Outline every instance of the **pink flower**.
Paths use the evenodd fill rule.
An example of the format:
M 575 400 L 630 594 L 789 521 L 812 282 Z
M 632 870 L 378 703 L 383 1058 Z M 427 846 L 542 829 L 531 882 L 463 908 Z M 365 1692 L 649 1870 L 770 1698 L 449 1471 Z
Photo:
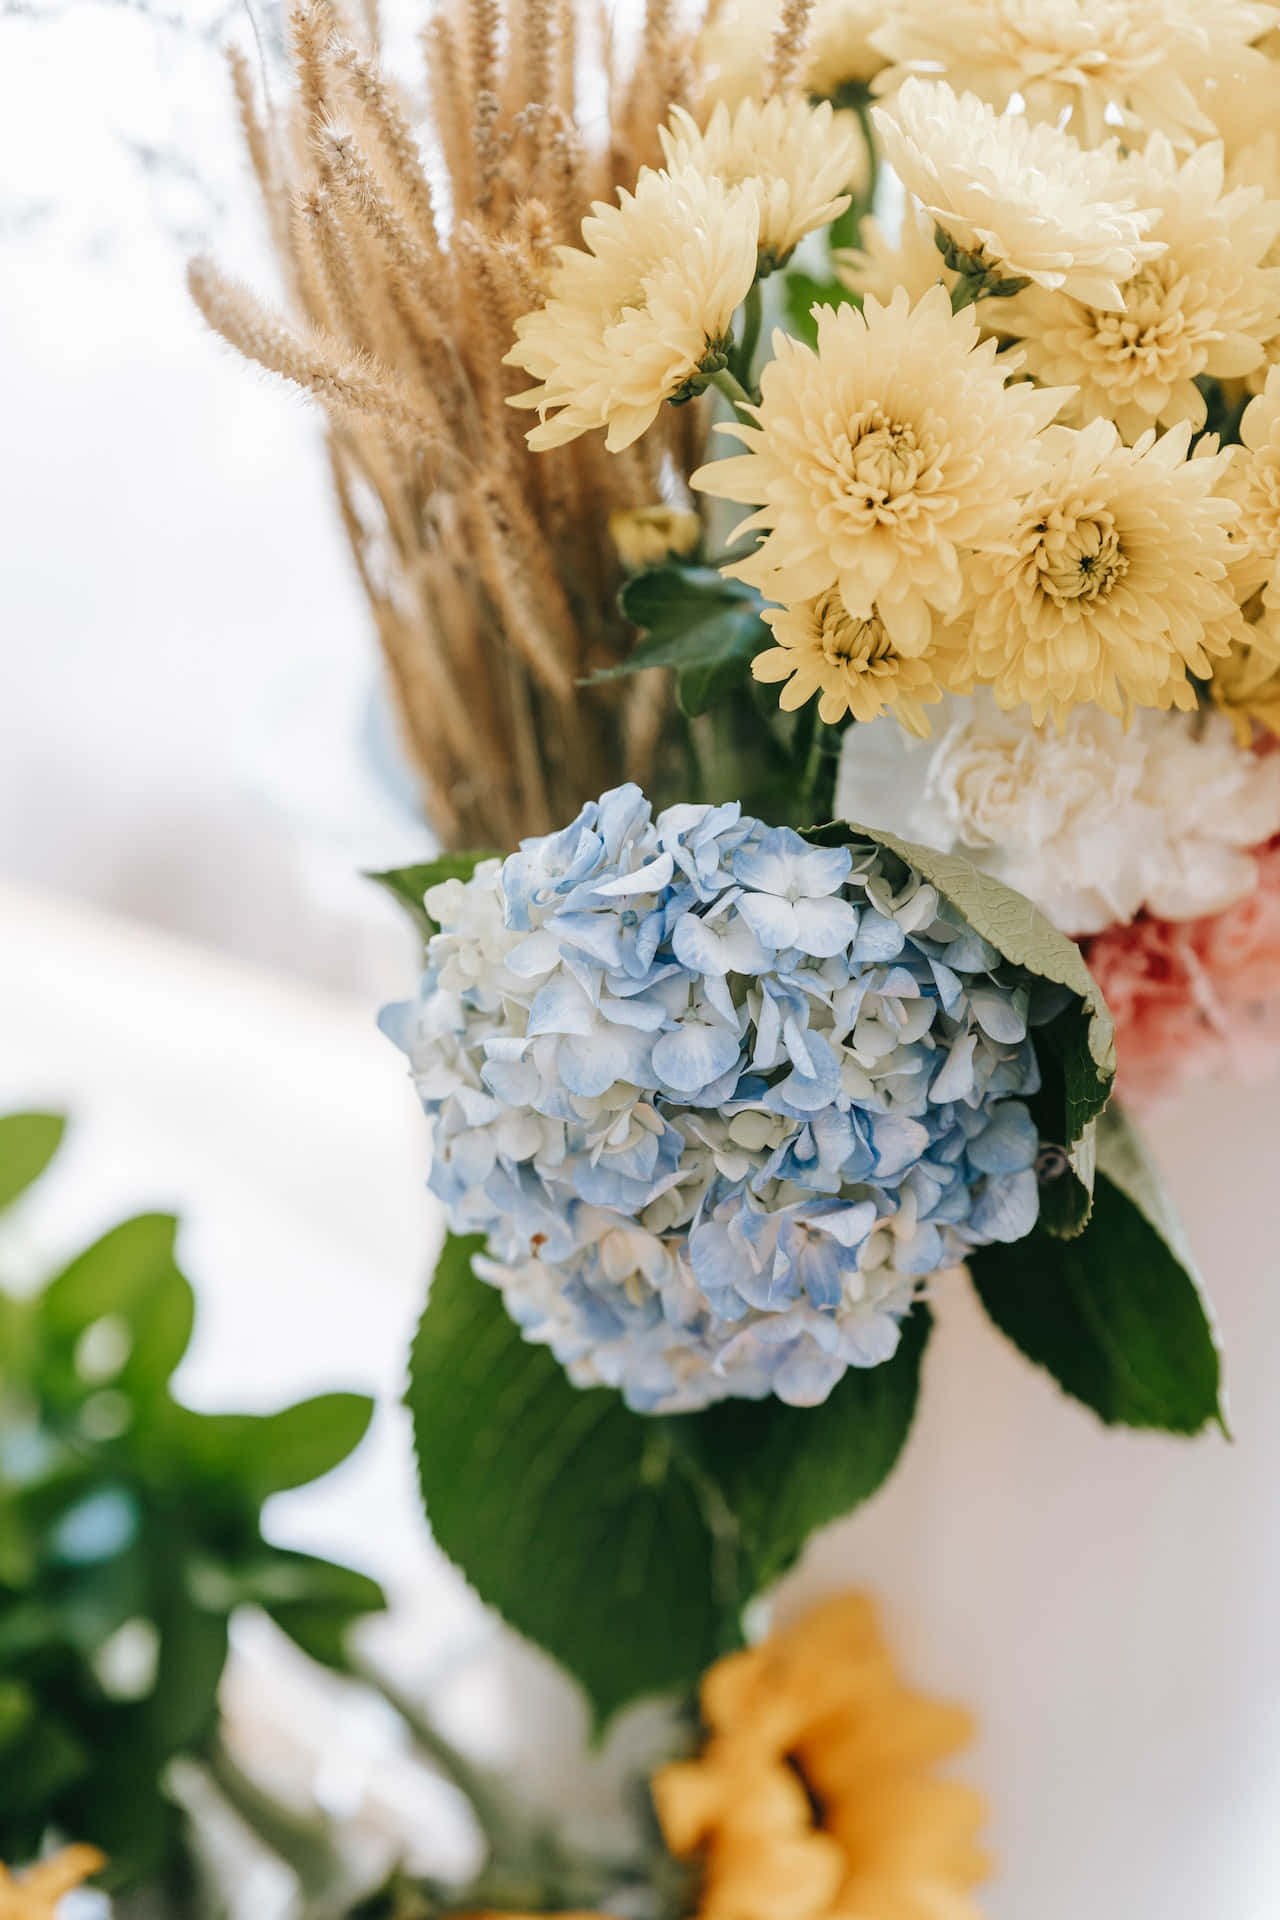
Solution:
M 1128 925 L 1113 927 L 1082 944 L 1084 953 L 1116 1020 L 1120 1094 L 1135 1104 L 1169 1091 L 1186 1079 L 1224 1073 L 1246 1081 L 1263 1077 L 1280 1063 L 1280 841 L 1278 837 L 1257 853 L 1258 883 L 1253 893 L 1221 913 L 1176 923 L 1143 915 Z

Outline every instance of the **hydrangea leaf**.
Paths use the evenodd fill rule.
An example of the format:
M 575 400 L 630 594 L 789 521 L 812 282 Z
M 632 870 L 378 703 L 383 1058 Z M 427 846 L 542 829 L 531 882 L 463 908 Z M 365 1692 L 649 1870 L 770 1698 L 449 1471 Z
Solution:
M 66 1127 L 65 1116 L 46 1112 L 18 1112 L 0 1116 L 0 1211 L 8 1207 L 44 1172 L 58 1150 Z
M 1082 1236 L 1065 1241 L 1040 1231 L 1015 1247 L 993 1246 L 974 1251 L 969 1264 L 977 1291 L 990 1317 L 1029 1358 L 1046 1368 L 1067 1392 L 1091 1408 L 1105 1422 L 1193 1435 L 1214 1419 L 1222 1423 L 1219 1350 L 1185 1235 L 1137 1137 L 1120 1115 L 1109 1113 L 1099 1133 L 1099 1163 L 1092 1218 Z
M 718 1597 L 715 1547 L 699 1499 L 665 1421 L 636 1417 L 610 1389 L 575 1389 L 548 1350 L 525 1342 L 495 1289 L 475 1278 L 470 1263 L 482 1240 L 450 1236 L 443 1251 L 411 1356 L 407 1403 L 412 1413 L 421 1487 L 434 1537 L 482 1598 L 520 1632 L 556 1657 L 584 1685 L 599 1724 L 634 1697 L 690 1688 L 722 1646 L 723 1604 Z
M 852 823 L 839 823 L 812 831 L 809 837 L 825 844 L 840 844 L 855 836 L 881 844 L 919 871 L 1009 962 L 1070 993 L 1073 1001 L 1034 1033 L 1045 1087 L 1032 1104 L 1046 1148 L 1060 1148 L 1063 1164 L 1056 1177 L 1051 1163 L 1041 1186 L 1041 1224 L 1051 1233 L 1069 1236 L 1081 1232 L 1088 1221 L 1095 1161 L 1093 1126 L 1109 1100 L 1116 1066 L 1114 1025 L 1102 995 L 1075 942 L 1059 932 L 1025 896 L 983 872 L 958 853 L 945 853 Z
M 384 888 L 408 915 L 425 942 L 441 929 L 426 909 L 424 896 L 429 889 L 450 879 L 469 880 L 478 864 L 494 855 L 490 850 L 446 853 L 431 861 L 413 864 L 400 868 L 369 872 L 364 876 Z
M 848 1369 L 824 1403 L 812 1408 L 791 1407 L 778 1400 L 722 1402 L 691 1419 L 705 1466 L 721 1490 L 738 1530 L 745 1591 L 755 1593 L 787 1571 L 813 1531 L 848 1514 L 878 1490 L 897 1463 L 914 1419 L 922 1358 L 932 1325 L 928 1308 L 919 1303 L 904 1323 L 900 1344 L 892 1357 L 878 1366 Z
M 759 614 L 764 602 L 754 588 L 725 578 L 714 568 L 666 564 L 637 573 L 622 589 L 619 602 L 622 614 L 647 635 L 625 660 L 598 671 L 588 684 L 608 681 L 653 668 L 676 669 L 678 698 L 684 711 L 692 717 L 709 709 L 749 676 L 751 659 L 771 644 L 771 636 Z

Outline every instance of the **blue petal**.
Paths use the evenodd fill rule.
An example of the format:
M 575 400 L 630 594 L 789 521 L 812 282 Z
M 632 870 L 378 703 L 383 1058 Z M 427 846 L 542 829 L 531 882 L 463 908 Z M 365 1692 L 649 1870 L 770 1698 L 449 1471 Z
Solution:
M 736 1034 L 722 1026 L 711 1026 L 690 1017 L 659 1037 L 653 1048 L 653 1068 L 660 1082 L 679 1093 L 697 1093 L 729 1071 L 737 1061 L 740 1053 L 740 1042 Z

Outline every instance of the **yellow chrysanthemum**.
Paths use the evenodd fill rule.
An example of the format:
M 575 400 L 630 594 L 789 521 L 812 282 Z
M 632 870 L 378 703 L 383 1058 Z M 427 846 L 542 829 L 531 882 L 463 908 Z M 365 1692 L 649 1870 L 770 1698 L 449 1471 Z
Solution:
M 105 1857 L 95 1848 L 83 1845 L 72 1845 L 14 1876 L 0 1863 L 0 1920 L 53 1920 L 61 1899 L 106 1865 Z
M 782 11 L 779 0 L 721 0 L 711 7 L 698 41 L 699 64 L 704 70 L 708 97 L 734 106 L 744 99 L 763 99 L 767 87 L 769 62 Z M 802 73 L 803 88 L 813 96 L 834 97 L 850 86 L 866 85 L 885 64 L 885 58 L 872 44 L 871 34 L 885 21 L 886 0 L 817 0 L 808 23 Z
M 898 1679 L 868 1599 L 853 1594 L 832 1600 L 757 1647 L 729 1656 L 710 1670 L 702 1686 L 702 1708 L 709 1735 L 698 1757 L 662 1768 L 653 1781 L 654 1804 L 670 1851 L 702 1866 L 696 1920 L 957 1920 L 979 1920 L 969 1892 L 989 1871 L 976 1839 L 985 1812 L 979 1796 L 959 1783 L 934 1778 L 931 1770 L 972 1736 L 968 1715 L 909 1692 Z
M 1238 504 L 1240 515 L 1233 529 L 1233 572 L 1237 596 L 1243 602 L 1261 589 L 1267 606 L 1280 606 L 1280 366 L 1271 367 L 1264 390 L 1246 406 L 1240 422 L 1241 448 L 1235 453 L 1223 490 Z
M 774 358 L 763 368 L 761 405 L 743 407 L 756 424 L 725 426 L 749 451 L 702 467 L 692 478 L 694 488 L 760 509 L 739 525 L 739 535 L 767 529 L 767 537 L 749 557 L 724 569 L 785 606 L 815 599 L 835 586 L 855 621 L 878 615 L 898 652 L 919 657 L 930 639 L 934 612 L 957 613 L 963 594 L 962 553 L 1004 537 L 1010 503 L 1035 485 L 1041 459 L 1037 437 L 1061 404 L 1062 394 L 1005 380 L 1019 368 L 1017 353 L 998 356 L 994 340 L 982 340 L 971 307 L 953 316 L 946 291 L 936 286 L 912 308 L 901 290 L 887 306 L 868 298 L 864 309 L 818 307 L 818 351 L 780 333 L 774 334 Z
M 1253 741 L 1255 724 L 1280 739 L 1280 624 L 1274 615 L 1264 615 L 1260 621 L 1246 629 L 1247 640 L 1233 644 L 1227 656 L 1214 662 L 1211 692 L 1215 702 L 1233 721 L 1240 744 L 1248 747 Z
M 956 89 L 970 89 L 1002 110 L 1017 93 L 1031 117 L 1058 123 L 1069 112 L 1072 131 L 1087 145 L 1098 145 L 1112 131 L 1111 120 L 1118 117 L 1129 130 L 1164 131 L 1179 138 L 1212 136 L 1214 129 L 1202 95 L 1223 77 L 1264 75 L 1267 63 L 1249 44 L 1280 18 L 1276 7 L 1247 0 L 945 0 L 895 0 L 884 25 L 873 36 L 873 45 L 894 65 L 878 79 L 877 87 L 888 91 L 912 72 L 946 72 Z
M 516 322 L 517 341 L 504 362 L 524 369 L 541 384 L 511 400 L 513 406 L 537 409 L 541 421 L 526 437 L 535 451 L 557 446 L 595 428 L 607 428 L 606 445 L 612 452 L 629 446 L 651 425 L 664 401 L 680 394 L 721 353 L 734 313 L 754 282 L 757 264 L 757 209 L 754 196 L 690 169 L 675 175 L 643 169 L 633 195 L 621 189 L 619 206 L 597 203 L 583 225 L 584 248 L 559 247 L 545 305 Z
M 670 555 L 687 556 L 696 549 L 701 538 L 701 523 L 697 513 L 659 504 L 639 508 L 615 510 L 608 519 L 609 533 L 622 564 L 630 572 L 658 564 Z
M 849 714 L 857 721 L 870 722 L 889 710 L 911 732 L 924 738 L 930 730 L 923 708 L 943 695 L 930 654 L 911 658 L 894 647 L 877 612 L 865 619 L 852 619 L 834 589 L 789 609 L 767 608 L 762 616 L 772 629 L 776 645 L 755 657 L 752 664 L 753 677 L 763 682 L 784 682 L 779 697 L 782 710 L 793 711 L 818 694 L 820 719 L 834 725 Z
M 850 204 L 849 188 L 858 186 L 866 177 L 869 156 L 855 115 L 836 114 L 828 102 L 811 105 L 804 99 L 776 96 L 762 104 L 748 98 L 731 110 L 723 101 L 715 107 L 703 132 L 689 114 L 677 106 L 660 135 L 669 170 L 691 169 L 752 194 L 758 207 L 758 247 L 769 267 L 783 262 L 806 234 L 831 222 Z
M 1234 504 L 1215 495 L 1229 456 L 1187 457 L 1190 430 L 1185 426 L 1125 448 L 1111 423 L 1099 420 L 1078 433 L 1059 427 L 1044 436 L 1058 461 L 1044 483 L 1022 503 L 1007 530 L 1008 542 L 972 559 L 967 667 L 956 687 L 989 684 L 1002 708 L 1028 703 L 1037 724 L 1051 713 L 1060 723 L 1076 705 L 1091 702 L 1118 716 L 1132 706 L 1192 708 L 1197 698 L 1188 674 L 1205 675 L 1245 629 L 1228 577 Z
M 1115 144 L 1085 151 L 1069 134 L 1010 112 L 1000 114 L 971 92 L 958 96 L 944 80 L 928 81 L 912 76 L 903 84 L 890 105 L 872 110 L 887 157 L 902 181 L 956 245 L 1007 277 L 1023 277 L 1051 291 L 1060 289 L 1093 306 L 1119 308 L 1124 304 L 1118 284 L 1132 279 L 1140 264 L 1164 252 L 1164 243 L 1143 237 L 1156 215 L 1136 206 L 1132 188 L 1117 169 Z
M 1122 164 L 1139 200 L 1159 212 L 1151 235 L 1167 249 L 1122 286 L 1124 312 L 1105 311 L 1034 286 L 1011 301 L 1000 322 L 1024 342 L 1030 370 L 1039 377 L 1077 386 L 1073 418 L 1112 418 L 1127 439 L 1135 439 L 1151 425 L 1205 424 L 1207 406 L 1195 380 L 1205 374 L 1224 379 L 1244 376 L 1264 361 L 1264 341 L 1280 328 L 1280 273 L 1264 264 L 1280 230 L 1280 201 L 1265 200 L 1260 187 L 1226 187 L 1222 145 L 1213 141 L 1181 162 L 1166 138 L 1156 134 L 1142 154 Z
M 912 305 L 932 287 L 940 283 L 950 291 L 958 275 L 946 267 L 935 241 L 935 220 L 913 203 L 908 203 L 892 233 L 872 214 L 864 217 L 860 225 L 860 247 L 835 250 L 833 261 L 838 278 L 853 291 L 887 304 L 899 287 L 904 288 Z

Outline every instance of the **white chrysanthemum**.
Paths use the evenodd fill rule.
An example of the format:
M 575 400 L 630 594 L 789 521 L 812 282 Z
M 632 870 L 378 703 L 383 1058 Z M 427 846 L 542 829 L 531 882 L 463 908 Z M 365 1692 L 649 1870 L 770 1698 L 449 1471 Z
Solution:
M 1120 717 L 1131 706 L 1191 708 L 1196 696 L 1187 674 L 1206 675 L 1244 630 L 1228 572 L 1235 505 L 1216 494 L 1230 459 L 1224 454 L 1187 459 L 1189 431 L 1185 426 L 1125 448 L 1111 423 L 1098 420 L 1080 432 L 1055 427 L 1044 436 L 1045 450 L 1057 456 L 1053 468 L 1006 522 L 1004 539 L 970 561 L 970 608 L 967 631 L 969 683 L 989 684 L 1005 709 L 1028 702 L 1038 723 L 1050 714 L 1064 725 L 1073 707 L 1093 703 Z
M 1141 202 L 1159 211 L 1151 237 L 1165 243 L 1165 253 L 1146 264 L 1122 288 L 1124 312 L 1104 311 L 1034 286 L 1015 298 L 1001 322 L 1025 342 L 1030 370 L 1040 378 L 1077 386 L 1076 418 L 1110 417 L 1130 441 L 1150 426 L 1188 422 L 1197 429 L 1205 424 L 1207 405 L 1195 381 L 1203 374 L 1225 379 L 1246 375 L 1266 357 L 1263 343 L 1280 328 L 1280 273 L 1264 264 L 1280 230 L 1280 201 L 1267 200 L 1259 187 L 1226 187 L 1222 144 L 1211 142 L 1181 162 L 1165 136 L 1155 135 L 1143 153 L 1122 164 Z
M 1006 536 L 1008 504 L 1036 484 L 1040 460 L 1037 437 L 1061 404 L 1062 394 L 1005 380 L 1018 369 L 1018 355 L 997 355 L 996 342 L 982 339 L 971 308 L 953 315 L 946 290 L 936 286 L 912 308 L 902 291 L 886 306 L 870 298 L 862 314 L 850 306 L 817 308 L 818 351 L 780 333 L 774 334 L 774 358 L 763 368 L 761 405 L 745 408 L 756 424 L 725 426 L 749 451 L 702 467 L 692 478 L 694 488 L 759 508 L 737 532 L 767 531 L 757 551 L 724 571 L 756 586 L 770 599 L 791 607 L 837 586 L 847 612 L 857 621 L 877 614 L 897 650 L 917 657 L 929 642 L 934 612 L 956 614 L 963 596 L 962 553 Z
M 1222 76 L 1265 74 L 1267 62 L 1249 44 L 1280 18 L 1276 7 L 1247 0 L 944 0 L 897 0 L 884 24 L 873 36 L 873 44 L 894 66 L 877 83 L 886 92 L 912 72 L 946 73 L 956 89 L 970 89 L 1000 109 L 1019 94 L 1032 118 L 1059 123 L 1069 112 L 1073 130 L 1086 146 L 1100 144 L 1118 118 L 1128 129 L 1162 130 L 1178 138 L 1211 136 L 1215 130 L 1202 98 Z
M 1226 715 L 1141 712 L 1130 728 L 1090 706 L 1074 710 L 1063 732 L 1035 728 L 1026 712 L 1002 713 L 987 694 L 951 700 L 931 739 L 915 742 L 889 721 L 848 731 L 836 794 L 839 814 L 945 851 L 960 850 L 976 864 L 1033 899 L 1061 930 L 1079 936 L 1132 920 L 1140 910 L 1178 921 L 1221 911 L 1249 892 L 1257 880 L 1252 851 L 1280 830 L 1280 756 L 1261 756 L 1241 748 Z
M 766 93 L 770 56 L 783 11 L 778 0 L 722 0 L 712 7 L 698 40 L 698 57 L 708 98 L 734 106 L 746 98 L 761 100 Z M 818 0 L 809 19 L 804 56 L 803 85 L 807 93 L 832 98 L 849 86 L 865 86 L 884 67 L 885 57 L 872 45 L 872 35 L 884 22 L 887 0 Z
M 715 107 L 704 132 L 683 108 L 673 108 L 669 126 L 659 132 L 669 170 L 693 170 L 754 195 L 759 213 L 758 247 L 771 266 L 784 260 L 806 234 L 833 221 L 851 203 L 848 189 L 865 179 L 868 161 L 865 143 L 855 117 L 835 113 L 828 101 L 811 106 L 807 100 L 777 96 L 762 104 L 746 99 L 731 111 L 722 101 Z
M 838 278 L 852 290 L 887 304 L 899 287 L 905 288 L 912 305 L 939 282 L 950 290 L 958 276 L 946 266 L 935 242 L 935 220 L 913 203 L 906 205 L 901 222 L 892 233 L 873 215 L 864 216 L 860 226 L 861 247 L 837 250 L 832 257 Z
M 1163 242 L 1143 238 L 1156 215 L 1137 207 L 1130 184 L 1117 171 L 1115 143 L 1087 152 L 1068 134 L 1015 113 L 999 113 L 972 93 L 958 96 L 946 82 L 909 77 L 889 106 L 872 111 L 887 157 L 902 181 L 961 250 L 981 257 L 986 266 L 1100 307 L 1123 307 L 1119 283 L 1130 280 L 1142 263 L 1164 252 Z
M 757 209 L 755 196 L 689 169 L 675 175 L 643 169 L 633 195 L 620 190 L 618 207 L 598 202 L 583 223 L 584 248 L 559 247 L 545 305 L 516 322 L 517 341 L 504 362 L 522 368 L 541 383 L 510 404 L 539 410 L 540 424 L 528 433 L 529 445 L 538 451 L 565 443 L 594 428 L 605 427 L 610 451 L 627 447 L 651 425 L 662 403 L 698 377 L 708 356 L 717 356 L 730 330 L 732 316 L 754 282 L 757 265 Z

